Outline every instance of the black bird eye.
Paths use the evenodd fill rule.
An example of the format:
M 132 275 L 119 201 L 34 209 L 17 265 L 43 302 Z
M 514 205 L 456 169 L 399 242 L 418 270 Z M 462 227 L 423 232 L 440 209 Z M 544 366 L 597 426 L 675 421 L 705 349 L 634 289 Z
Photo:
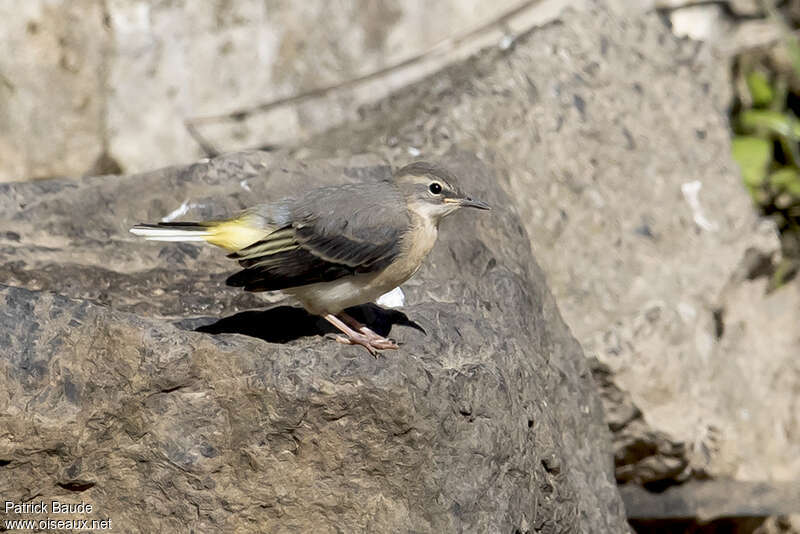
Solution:
M 437 195 L 441 193 L 442 191 L 442 187 L 439 183 L 435 182 L 434 182 L 430 184 L 429 189 L 431 193 Z

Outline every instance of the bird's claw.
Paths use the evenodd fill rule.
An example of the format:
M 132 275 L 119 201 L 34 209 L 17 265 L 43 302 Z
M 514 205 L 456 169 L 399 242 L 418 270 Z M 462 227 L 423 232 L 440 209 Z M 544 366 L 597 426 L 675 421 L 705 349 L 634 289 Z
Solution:
M 390 350 L 399 349 L 399 346 L 394 340 L 385 338 L 378 339 L 370 339 L 370 345 L 375 348 L 381 350 Z
M 333 314 L 327 314 L 323 317 L 347 336 L 336 335 L 335 340 L 340 343 L 351 345 L 361 345 L 372 354 L 376 358 L 379 350 L 395 349 L 399 348 L 398 344 L 393 340 L 383 337 L 357 321 L 345 313 L 341 312 L 341 317 Z
M 370 352 L 374 357 L 378 357 L 378 350 L 387 350 L 398 349 L 399 347 L 395 341 L 378 336 L 379 337 L 373 337 L 365 335 L 347 337 L 338 335 L 334 339 L 340 343 L 350 345 L 360 345 Z
M 380 349 L 399 349 L 399 345 L 392 339 L 384 337 L 365 326 L 360 329 L 360 332 L 366 336 L 370 341 L 371 345 L 375 348 Z

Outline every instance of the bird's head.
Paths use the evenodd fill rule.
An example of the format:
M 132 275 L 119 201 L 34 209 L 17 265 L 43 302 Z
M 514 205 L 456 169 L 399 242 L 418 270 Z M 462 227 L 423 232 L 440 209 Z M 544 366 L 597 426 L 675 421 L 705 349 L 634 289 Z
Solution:
M 481 201 L 473 199 L 462 192 L 456 184 L 456 178 L 452 173 L 441 167 L 427 162 L 416 162 L 399 169 L 394 176 L 395 183 L 405 196 L 408 208 L 423 217 L 431 219 L 436 225 L 444 217 L 462 207 L 469 207 L 486 210 L 490 209 L 489 205 Z

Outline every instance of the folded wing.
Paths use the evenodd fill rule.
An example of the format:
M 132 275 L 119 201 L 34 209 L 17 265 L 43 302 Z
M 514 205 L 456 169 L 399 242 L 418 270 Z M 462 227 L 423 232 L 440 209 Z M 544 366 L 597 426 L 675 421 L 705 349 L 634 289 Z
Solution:
M 230 277 L 226 283 L 252 291 L 276 290 L 335 280 L 344 276 L 381 270 L 393 261 L 399 253 L 403 235 L 408 229 L 410 221 L 403 197 L 391 182 L 375 182 L 323 188 L 311 192 L 293 202 L 291 209 L 291 223 L 276 230 L 261 240 L 228 256 L 237 259 L 244 269 Z

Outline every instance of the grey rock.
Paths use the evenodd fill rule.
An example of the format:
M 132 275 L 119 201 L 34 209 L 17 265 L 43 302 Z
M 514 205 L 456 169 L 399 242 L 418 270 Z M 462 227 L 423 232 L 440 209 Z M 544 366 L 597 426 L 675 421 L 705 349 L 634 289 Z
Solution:
M 81 174 L 88 170 L 103 152 L 104 142 L 103 124 L 107 97 L 100 88 L 104 87 L 104 58 L 108 50 L 109 32 L 103 21 L 103 0 L 45 2 L 36 0 L 31 2 L 0 4 L 0 47 L 3 51 L 0 58 L 0 182 L 72 174 Z
M 127 532 L 192 531 L 199 532 L 398 532 L 627 532 L 623 509 L 613 478 L 609 436 L 582 351 L 562 320 L 513 206 L 496 184 L 504 178 L 472 155 L 452 152 L 444 161 L 460 175 L 465 189 L 496 206 L 488 218 L 462 212 L 444 223 L 439 243 L 419 274 L 404 286 L 409 305 L 400 311 L 363 307 L 358 311 L 381 332 L 398 339 L 403 348 L 376 360 L 357 347 L 345 347 L 321 336 L 328 332 L 322 321 L 284 303 L 261 310 L 255 298 L 220 286 L 234 267 L 219 251 L 137 241 L 125 231 L 133 222 L 156 219 L 186 202 L 196 205 L 185 217 L 230 212 L 247 204 L 319 184 L 384 177 L 390 168 L 367 156 L 304 163 L 265 153 L 248 153 L 141 175 L 10 184 L 0 187 L 3 238 L 0 254 L 0 404 L 4 418 L 0 442 L 0 493 L 9 500 L 54 499 L 94 504 L 93 518 L 112 518 L 114 529 Z
M 689 5 L 672 11 L 668 14 L 672 30 L 678 37 L 687 37 L 691 39 L 702 41 L 716 41 L 721 40 L 723 36 L 731 32 L 733 25 L 726 15 L 722 5 L 714 4 Z
M 656 486 L 663 484 L 669 485 L 686 480 L 690 474 L 686 448 L 684 443 L 674 441 L 665 433 L 652 430 L 646 422 L 642 413 L 632 400 L 630 394 L 620 389 L 613 381 L 613 374 L 609 368 L 595 359 L 591 359 L 589 363 L 602 400 L 606 421 L 613 434 L 613 440 L 615 455 L 615 475 L 619 484 L 629 483 Z
M 661 493 L 651 493 L 636 485 L 624 485 L 621 489 L 630 518 L 640 520 L 698 518 L 705 521 L 726 517 L 761 517 L 786 515 L 800 512 L 800 484 L 796 482 L 771 483 L 735 481 L 729 480 L 696 481 L 679 486 L 672 487 Z
M 729 0 L 728 4 L 730 8 L 736 15 L 745 17 L 752 17 L 764 14 L 763 4 L 755 0 Z
M 57 176 L 80 175 L 102 167 L 137 172 L 195 160 L 202 153 L 183 123 L 188 118 L 221 114 L 337 84 L 399 63 L 501 15 L 519 4 L 515 0 L 480 1 L 445 0 L 429 3 L 376 0 L 347 0 L 335 3 L 236 0 L 147 2 L 136 0 L 27 0 L 21 3 L 5 2 L 0 6 L 0 135 L 0 182 Z M 223 149 L 248 148 L 298 139 L 349 119 L 358 105 L 422 75 L 406 68 L 365 87 L 337 93 L 330 98 L 303 102 L 241 120 L 225 120 L 201 125 L 201 133 Z M 450 59 L 439 56 L 433 66 Z
M 754 531 L 754 534 L 795 534 L 800 533 L 800 514 L 796 514 L 794 515 L 788 515 L 776 516 L 768 518 L 760 525 L 758 529 Z
M 735 478 L 742 480 L 768 480 L 785 481 L 800 478 L 800 357 L 800 338 L 797 326 L 800 322 L 800 280 L 796 279 L 790 283 L 768 293 L 769 278 L 763 277 L 741 279 L 737 275 L 725 289 L 718 302 L 718 340 L 713 347 L 712 359 L 719 363 L 714 376 L 716 394 L 708 400 L 710 410 L 717 414 L 719 434 L 725 436 L 738 436 L 734 443 L 727 442 L 719 445 L 726 447 L 725 456 L 729 457 Z
M 624 479 L 644 481 L 671 471 L 682 481 L 684 463 L 690 475 L 752 479 L 757 473 L 800 479 L 795 460 L 798 410 L 786 410 L 779 417 L 790 439 L 773 439 L 771 405 L 795 406 L 799 397 L 797 366 L 786 366 L 777 387 L 770 360 L 776 358 L 769 344 L 750 343 L 737 349 L 749 359 L 746 376 L 731 366 L 729 343 L 723 350 L 717 331 L 717 313 L 751 252 L 771 262 L 780 247 L 774 227 L 758 218 L 731 159 L 726 111 L 731 93 L 726 62 L 712 47 L 674 37 L 656 14 L 631 16 L 615 14 L 599 6 L 594 11 L 568 13 L 558 21 L 518 38 L 512 50 L 488 52 L 399 93 L 375 107 L 364 109 L 364 121 L 338 128 L 304 146 L 301 153 L 320 156 L 358 148 L 381 152 L 388 161 L 403 161 L 412 147 L 422 158 L 446 152 L 454 146 L 471 147 L 501 170 L 501 185 L 513 200 L 565 319 L 588 354 L 609 367 L 614 383 L 642 414 L 635 437 L 617 440 L 616 458 L 636 458 L 621 448 L 639 442 L 669 458 L 683 448 L 682 459 L 657 468 L 646 461 L 638 474 L 633 464 Z M 797 341 L 786 343 L 776 361 L 786 362 L 798 353 Z M 780 305 L 787 323 L 799 321 L 797 307 Z M 767 305 L 761 292 L 747 293 L 753 310 Z M 783 327 L 759 322 L 748 328 L 764 328 L 765 339 Z M 768 455 L 756 442 L 768 441 Z M 737 413 L 752 414 L 746 424 Z
M 772 48 L 777 49 L 769 55 L 782 68 L 791 69 L 791 59 L 782 46 L 778 46 L 783 38 L 782 27 L 769 17 L 764 9 L 764 4 L 758 0 L 732 0 L 714 3 L 688 0 L 658 0 L 655 5 L 669 21 L 672 32 L 677 36 L 704 42 L 713 46 L 717 53 L 721 54 L 725 62 L 733 63 L 739 54 L 747 54 L 757 49 Z M 791 5 L 783 5 L 784 9 L 791 9 Z
M 723 5 L 737 15 L 750 17 L 762 14 L 763 6 L 758 0 L 727 0 L 718 4 Z M 705 3 L 701 0 L 654 0 L 654 7 L 662 10 L 671 11 L 679 11 L 685 9 L 691 9 L 700 7 Z

